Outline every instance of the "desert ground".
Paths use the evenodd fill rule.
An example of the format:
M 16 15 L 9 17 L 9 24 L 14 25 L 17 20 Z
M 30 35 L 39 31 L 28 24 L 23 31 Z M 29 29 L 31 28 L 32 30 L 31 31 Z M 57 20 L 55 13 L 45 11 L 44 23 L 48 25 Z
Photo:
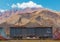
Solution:
M 60 40 L 9 40 L 7 41 L 0 41 L 1 42 L 60 42 Z

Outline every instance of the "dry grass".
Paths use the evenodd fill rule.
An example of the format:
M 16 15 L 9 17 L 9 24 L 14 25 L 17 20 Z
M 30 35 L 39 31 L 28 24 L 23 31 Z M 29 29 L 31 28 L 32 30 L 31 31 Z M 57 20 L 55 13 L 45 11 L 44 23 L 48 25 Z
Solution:
M 1 42 L 60 42 L 60 40 L 9 40 L 7 41 L 0 41 Z

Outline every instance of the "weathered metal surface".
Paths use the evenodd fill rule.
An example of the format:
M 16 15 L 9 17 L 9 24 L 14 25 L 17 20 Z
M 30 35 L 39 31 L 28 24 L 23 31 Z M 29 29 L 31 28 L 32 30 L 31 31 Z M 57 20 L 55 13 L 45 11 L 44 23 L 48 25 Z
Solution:
M 53 34 L 53 39 L 60 39 L 60 28 L 56 28 L 56 29 Z
M 34 36 L 35 37 L 45 37 L 52 38 L 52 28 L 47 27 L 45 28 L 40 27 L 42 28 L 33 28 L 35 27 L 28 28 L 16 27 L 11 27 L 10 30 L 10 36 L 13 37 L 21 37 L 19 36 L 25 37 L 29 37 L 27 36 L 32 37 Z
M 0 40 L 5 39 L 7 39 L 7 36 L 3 28 L 1 26 L 0 29 Z

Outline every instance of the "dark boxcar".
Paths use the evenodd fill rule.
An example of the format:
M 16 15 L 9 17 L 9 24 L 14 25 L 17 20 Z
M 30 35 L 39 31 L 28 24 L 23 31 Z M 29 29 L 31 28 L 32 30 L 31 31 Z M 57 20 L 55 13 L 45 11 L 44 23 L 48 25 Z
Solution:
M 10 37 L 14 38 L 18 38 L 22 39 L 23 36 L 23 38 L 26 37 L 30 37 L 35 36 L 35 29 L 33 28 L 27 28 L 15 27 L 11 27 L 10 30 Z
M 18 28 L 12 27 L 10 29 L 10 37 L 15 38 L 13 39 L 18 38 L 20 38 L 18 39 L 22 38 L 23 34 L 22 36 L 22 28 Z
M 46 28 L 48 27 L 44 28 L 40 28 L 36 29 L 36 36 L 40 37 L 38 38 L 44 38 L 42 39 L 48 38 L 52 38 L 52 28 Z
M 34 37 L 39 38 L 51 38 L 52 36 L 52 28 L 50 27 L 46 27 L 42 28 L 44 27 L 38 27 L 36 28 L 32 27 L 34 28 L 30 27 L 32 28 L 28 27 L 30 28 L 23 27 L 25 28 L 19 27 L 11 27 L 10 30 L 10 37 L 15 38 L 19 38 L 20 39 L 28 37 L 29 39 L 29 37 L 32 38 Z

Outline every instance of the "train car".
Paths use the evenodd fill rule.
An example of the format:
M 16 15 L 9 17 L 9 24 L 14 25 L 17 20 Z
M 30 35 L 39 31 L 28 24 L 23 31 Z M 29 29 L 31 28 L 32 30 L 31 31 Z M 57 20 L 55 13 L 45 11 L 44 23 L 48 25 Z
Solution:
M 60 40 L 60 28 L 56 28 L 56 29 L 53 34 L 53 39 L 58 40 Z
M 0 27 L 0 40 L 8 40 L 8 38 L 5 32 L 4 28 Z
M 34 27 L 36 28 L 32 27 L 11 27 L 10 30 L 10 37 L 14 39 L 39 39 L 44 38 L 42 39 L 46 38 L 44 39 L 48 38 L 52 38 L 52 28 L 50 27 Z

